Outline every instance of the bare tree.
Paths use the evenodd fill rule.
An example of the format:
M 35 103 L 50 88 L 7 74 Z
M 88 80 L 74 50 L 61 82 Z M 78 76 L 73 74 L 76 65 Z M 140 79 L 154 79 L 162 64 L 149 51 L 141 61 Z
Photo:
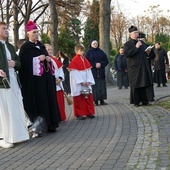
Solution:
M 30 18 L 31 14 L 33 14 L 37 11 L 36 16 L 34 19 L 35 23 L 37 21 L 44 12 L 48 6 L 49 5 L 48 3 L 44 3 L 40 0 L 39 0 L 35 3 L 33 3 L 33 0 L 12 0 L 13 4 L 13 8 L 14 22 L 14 45 L 16 48 L 17 50 L 17 41 L 19 38 L 19 34 L 18 34 L 20 26 L 23 24 L 25 25 L 28 21 Z M 37 12 L 38 11 L 40 12 Z
M 50 12 L 51 17 L 50 26 L 50 34 L 51 32 L 50 36 L 51 40 L 51 44 L 53 48 L 54 52 L 54 54 L 56 54 L 58 49 L 57 50 L 58 46 L 57 44 L 58 42 L 58 31 L 57 33 L 58 27 L 58 18 L 57 9 L 57 5 L 56 1 L 52 0 L 49 0 Z
M 111 0 L 100 0 L 99 17 L 99 33 L 100 41 L 99 45 L 100 43 L 100 48 L 104 50 L 108 57 L 108 58 L 110 62 L 110 56 L 109 58 L 110 54 L 110 12 L 111 14 L 110 6 Z M 106 69 L 106 80 L 108 83 L 108 79 L 110 72 L 110 66 L 108 65 Z
M 127 26 L 127 22 L 126 18 L 122 12 L 116 13 L 118 12 L 113 12 L 111 16 L 111 28 L 110 28 L 112 39 L 113 37 L 115 47 L 117 51 L 118 51 L 120 47 L 121 47 L 123 43 L 123 39 L 126 34 Z

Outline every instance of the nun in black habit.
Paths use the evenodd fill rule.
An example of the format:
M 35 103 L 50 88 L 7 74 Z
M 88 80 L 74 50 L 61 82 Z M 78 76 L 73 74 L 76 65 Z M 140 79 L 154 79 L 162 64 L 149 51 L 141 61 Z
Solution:
M 105 68 L 108 64 L 108 60 L 107 56 L 104 51 L 99 48 L 98 46 L 98 42 L 96 40 L 92 40 L 90 48 L 85 55 L 88 60 L 92 66 L 92 73 L 95 81 L 95 85 L 92 86 L 92 90 L 93 96 L 95 103 L 96 106 L 98 106 L 99 104 L 98 102 L 100 101 L 100 106 L 101 105 L 107 105 L 107 103 L 103 100 L 107 99 L 106 81 L 105 78 L 106 78 L 105 73 Z
M 148 56 L 145 50 L 147 46 L 139 40 L 138 39 L 139 33 L 137 27 L 133 26 L 132 25 L 129 29 L 130 37 L 129 41 L 127 41 L 124 45 L 124 52 L 127 58 L 127 65 L 129 78 L 130 90 L 130 104 L 134 104 L 135 106 L 139 106 L 140 103 L 142 103 L 142 105 L 150 105 L 148 101 L 147 92 L 147 88 L 153 85 L 152 76 L 150 69 L 149 63 L 147 58 Z

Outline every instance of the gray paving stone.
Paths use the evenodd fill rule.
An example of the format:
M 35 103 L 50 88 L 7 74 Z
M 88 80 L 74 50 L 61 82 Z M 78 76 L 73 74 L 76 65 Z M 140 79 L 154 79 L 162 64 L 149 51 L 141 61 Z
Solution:
M 129 90 L 122 89 L 121 91 L 114 87 L 108 87 L 108 106 L 100 106 L 96 107 L 96 118 L 92 120 L 87 118 L 85 121 L 78 121 L 73 117 L 72 106 L 66 105 L 66 109 L 68 120 L 60 125 L 60 127 L 55 134 L 46 134 L 41 138 L 32 139 L 26 142 L 15 145 L 15 148 L 11 149 L 6 149 L 0 148 L 0 170 L 62 170 L 68 169 L 69 170 L 139 170 L 170 170 L 170 157 L 169 153 L 170 147 L 170 112 L 167 111 L 155 105 L 150 107 L 142 107 L 136 108 L 132 105 L 129 104 Z M 170 83 L 167 88 L 155 88 L 155 93 L 156 99 L 165 96 L 170 95 Z

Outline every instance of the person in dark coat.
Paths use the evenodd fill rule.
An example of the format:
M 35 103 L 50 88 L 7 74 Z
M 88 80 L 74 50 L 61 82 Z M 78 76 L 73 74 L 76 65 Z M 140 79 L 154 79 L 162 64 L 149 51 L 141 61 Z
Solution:
M 152 64 L 155 57 L 156 56 L 154 52 L 153 48 L 152 48 L 154 46 L 151 46 L 150 45 L 151 49 L 150 47 L 147 51 L 147 58 L 148 60 L 151 73 L 152 75 Z M 154 100 L 155 94 L 154 96 L 154 92 L 153 83 L 152 86 L 147 87 L 149 88 L 146 88 L 147 97 L 149 102 L 153 102 Z M 146 35 L 144 33 L 140 32 L 138 38 L 138 40 L 140 40 L 146 48 L 149 47 L 148 43 L 147 45 L 146 42 Z
M 124 54 L 124 50 L 122 46 L 119 50 L 119 53 L 115 56 L 114 63 L 114 69 L 117 73 L 117 85 L 120 90 L 122 87 L 123 86 L 127 89 L 129 85 L 128 76 L 127 67 L 126 56 Z
M 139 32 L 137 28 L 138 27 L 132 26 L 129 29 L 130 37 L 129 41 L 127 41 L 124 45 L 124 51 L 127 58 L 127 64 L 129 80 L 130 88 L 130 104 L 135 104 L 133 105 L 139 107 L 141 102 L 143 106 L 144 105 L 150 105 L 148 101 L 146 89 L 151 86 L 152 86 L 152 77 L 148 60 L 147 58 L 148 56 L 145 50 L 146 50 L 146 48 L 145 44 L 141 41 L 140 40 L 138 41 Z
M 161 47 L 160 43 L 158 41 L 156 44 L 155 42 L 155 47 L 154 51 L 156 55 L 155 59 L 154 60 L 154 83 L 157 83 L 157 87 L 160 87 L 160 84 L 164 85 L 163 86 L 163 87 L 167 87 L 166 83 L 167 83 L 165 67 L 166 65 L 169 66 L 169 62 L 166 50 L 162 48 Z
M 46 130 L 49 132 L 55 132 L 57 127 L 60 120 L 58 104 L 56 101 L 55 77 L 54 77 L 52 68 L 52 64 L 44 45 L 38 40 L 38 35 L 39 35 L 37 27 L 33 21 L 28 21 L 26 26 L 27 34 L 29 40 L 22 45 L 20 49 L 19 56 L 21 60 L 21 68 L 19 72 L 22 89 L 24 108 L 33 123 L 34 123 L 38 117 L 42 117 L 45 121 L 46 125 Z M 41 135 L 42 132 L 38 131 L 38 135 Z
M 89 62 L 91 63 L 92 67 L 92 73 L 95 81 L 95 85 L 92 86 L 92 90 L 95 103 L 96 106 L 98 106 L 99 104 L 98 102 L 100 101 L 100 106 L 101 105 L 107 105 L 107 103 L 103 100 L 107 99 L 107 95 L 105 75 L 105 68 L 108 64 L 108 60 L 107 56 L 104 51 L 99 48 L 98 46 L 98 42 L 96 40 L 92 40 L 90 48 L 85 55 Z
M 64 76 L 65 78 L 63 82 L 64 91 L 65 91 L 69 96 L 71 92 L 70 85 L 70 78 L 69 74 L 70 74 L 67 68 L 68 67 L 70 62 L 68 57 L 66 57 L 64 53 L 62 51 L 58 51 L 57 56 L 58 60 L 62 63 L 63 67 Z

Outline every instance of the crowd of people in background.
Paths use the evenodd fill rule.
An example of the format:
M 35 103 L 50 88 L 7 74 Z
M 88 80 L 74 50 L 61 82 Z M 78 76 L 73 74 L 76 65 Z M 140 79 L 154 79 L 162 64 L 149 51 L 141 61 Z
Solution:
M 119 52 L 114 59 L 113 68 L 116 73 L 117 77 L 117 83 L 118 89 L 122 89 L 123 85 L 127 89 L 130 85 L 130 104 L 139 107 L 141 103 L 143 105 L 150 105 L 155 100 L 154 89 L 154 83 L 156 83 L 158 88 L 159 86 L 167 87 L 166 83 L 169 76 L 169 63 L 168 54 L 165 49 L 161 48 L 160 42 L 157 42 L 152 46 L 146 43 L 146 36 L 143 32 L 139 32 L 138 28 L 132 25 L 129 29 L 129 39 L 124 45 L 124 47 L 119 48 Z
M 65 122 L 67 119 L 65 105 L 65 94 L 73 97 L 73 109 L 74 117 L 78 120 L 92 119 L 95 118 L 95 106 L 103 105 L 107 105 L 106 98 L 107 100 L 106 72 L 106 68 L 109 63 L 108 57 L 104 51 L 100 49 L 96 39 L 90 43 L 90 47 L 85 54 L 85 47 L 80 44 L 76 45 L 74 49 L 76 55 L 70 60 L 61 50 L 54 56 L 51 44 L 43 44 L 39 39 L 39 34 L 37 25 L 33 21 L 29 21 L 26 25 L 26 29 L 28 40 L 22 39 L 18 41 L 18 46 L 19 50 L 16 52 L 14 46 L 6 41 L 9 35 L 6 22 L 0 22 L 0 111 L 0 147 L 7 148 L 14 147 L 14 143 L 27 141 L 30 138 L 41 137 L 46 133 L 55 133 L 61 122 Z M 159 86 L 167 87 L 167 77 L 166 73 L 169 69 L 168 53 L 162 48 L 160 43 L 156 42 L 154 48 L 146 43 L 146 38 L 144 33 L 140 32 L 136 26 L 129 27 L 129 40 L 119 50 L 114 59 L 114 63 L 113 67 L 117 74 L 117 85 L 119 89 L 130 87 L 130 103 L 137 107 L 141 105 L 149 106 L 150 102 L 154 101 L 154 83 L 156 83 L 158 88 Z

